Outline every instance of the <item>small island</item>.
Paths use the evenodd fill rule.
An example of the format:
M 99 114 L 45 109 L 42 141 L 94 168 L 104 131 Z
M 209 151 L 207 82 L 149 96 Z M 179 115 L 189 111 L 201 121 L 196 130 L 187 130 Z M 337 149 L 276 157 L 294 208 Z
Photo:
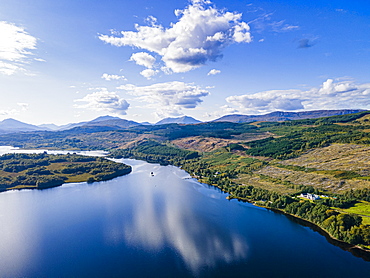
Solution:
M 9 190 L 20 189 L 44 189 L 59 186 L 65 183 L 74 182 L 86 182 L 90 183 L 107 180 L 120 176 L 128 174 L 132 171 L 131 166 L 125 164 L 112 161 L 102 157 L 85 156 L 74 154 L 68 154 L 64 155 L 60 154 L 48 154 L 46 152 L 38 154 L 26 154 L 22 153 L 6 154 L 0 156 L 0 192 Z

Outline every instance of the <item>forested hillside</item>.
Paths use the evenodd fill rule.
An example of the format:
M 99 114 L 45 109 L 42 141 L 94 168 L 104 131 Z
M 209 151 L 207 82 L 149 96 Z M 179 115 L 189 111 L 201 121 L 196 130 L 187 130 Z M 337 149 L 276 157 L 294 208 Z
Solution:
M 119 149 L 111 151 L 111 157 L 118 158 L 130 158 L 139 159 L 154 163 L 158 163 L 164 165 L 172 164 L 176 161 L 193 159 L 199 157 L 198 152 L 181 149 L 171 145 L 167 144 L 162 144 L 153 140 L 144 140 L 139 142 L 132 147 L 127 149 Z

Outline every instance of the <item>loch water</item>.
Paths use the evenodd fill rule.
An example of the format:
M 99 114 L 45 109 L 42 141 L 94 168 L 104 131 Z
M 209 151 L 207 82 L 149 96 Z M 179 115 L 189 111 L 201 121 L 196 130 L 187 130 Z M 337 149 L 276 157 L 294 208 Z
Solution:
M 370 263 L 328 242 L 325 237 L 307 227 L 301 226 L 285 216 L 250 204 L 226 199 L 227 194 L 193 179 L 183 170 L 172 166 L 162 166 L 134 160 L 119 160 L 134 167 L 132 173 L 109 181 L 94 183 L 73 183 L 45 190 L 25 190 L 0 193 L 0 277 L 370 277 Z

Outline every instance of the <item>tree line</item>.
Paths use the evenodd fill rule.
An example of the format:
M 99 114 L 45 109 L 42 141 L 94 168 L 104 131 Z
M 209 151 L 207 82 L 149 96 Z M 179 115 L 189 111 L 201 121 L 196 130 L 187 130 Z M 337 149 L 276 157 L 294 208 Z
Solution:
M 180 148 L 165 144 L 152 140 L 144 140 L 139 142 L 134 146 L 130 148 L 126 149 L 120 149 L 112 150 L 110 156 L 116 158 L 132 158 L 146 161 L 150 163 L 158 163 L 162 165 L 166 165 L 173 164 L 177 161 L 192 159 L 199 157 L 199 153 L 198 152 L 181 149 Z
M 11 188 L 36 188 L 40 189 L 58 186 L 69 181 L 72 177 L 76 178 L 80 181 L 86 181 L 91 182 L 107 180 L 119 176 L 127 174 L 131 172 L 131 167 L 122 163 L 117 163 L 102 157 L 92 157 L 73 154 L 61 155 L 50 155 L 46 153 L 36 154 L 6 154 L 0 157 L 0 191 L 4 191 Z
M 308 200 L 304 201 L 296 197 L 297 193 L 291 195 L 287 194 L 282 194 L 264 189 L 255 187 L 251 185 L 239 185 L 232 181 L 231 179 L 237 176 L 238 172 L 229 170 L 213 169 L 208 165 L 199 161 L 194 160 L 192 161 L 186 161 L 182 166 L 183 169 L 197 177 L 202 181 L 206 183 L 217 187 L 230 194 L 231 198 L 252 202 L 258 202 L 268 208 L 278 209 L 311 222 L 317 225 L 325 230 L 334 237 L 351 244 L 361 244 L 370 245 L 370 226 L 362 224 L 362 217 L 355 214 L 351 214 L 341 213 L 332 209 L 334 207 L 346 208 L 352 205 L 360 199 L 369 200 L 370 189 L 351 190 L 343 195 L 338 195 L 334 198 L 321 199 L 314 202 Z M 312 192 L 320 194 L 320 192 L 312 187 L 302 186 L 300 192 Z

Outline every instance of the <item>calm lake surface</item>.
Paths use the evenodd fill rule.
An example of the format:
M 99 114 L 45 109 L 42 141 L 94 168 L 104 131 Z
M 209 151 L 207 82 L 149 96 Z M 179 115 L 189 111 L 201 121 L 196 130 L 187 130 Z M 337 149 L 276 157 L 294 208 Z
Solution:
M 133 160 L 119 160 L 134 167 L 131 174 L 108 181 L 90 184 L 82 183 L 66 184 L 60 187 L 44 190 L 9 191 L 0 194 L 0 277 L 370 277 L 370 264 L 331 244 L 321 235 L 288 219 L 283 215 L 234 200 L 225 200 L 226 194 L 190 179 L 187 173 L 173 166 L 161 166 Z

